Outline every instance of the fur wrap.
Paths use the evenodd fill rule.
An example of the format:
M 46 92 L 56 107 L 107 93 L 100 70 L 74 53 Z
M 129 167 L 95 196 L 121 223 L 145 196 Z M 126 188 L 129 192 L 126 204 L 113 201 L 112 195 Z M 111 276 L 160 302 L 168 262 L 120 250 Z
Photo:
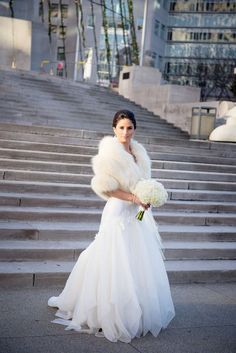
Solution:
M 130 147 L 136 159 L 135 163 L 133 156 L 127 152 L 122 144 L 118 141 L 116 137 L 106 136 L 100 141 L 98 154 L 92 158 L 92 165 L 95 176 L 92 178 L 91 185 L 92 188 L 97 195 L 106 200 L 110 197 L 106 196 L 106 192 L 120 189 L 129 192 L 133 191 L 137 182 L 141 179 L 147 179 L 151 177 L 151 162 L 144 147 L 135 140 L 131 140 Z

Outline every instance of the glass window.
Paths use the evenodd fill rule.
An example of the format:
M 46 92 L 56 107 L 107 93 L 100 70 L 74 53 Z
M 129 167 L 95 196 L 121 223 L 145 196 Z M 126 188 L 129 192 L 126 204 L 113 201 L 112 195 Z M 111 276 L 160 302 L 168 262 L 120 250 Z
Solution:
M 67 17 L 68 19 L 68 5 L 61 5 L 61 14 L 62 18 L 66 19 Z
M 168 40 L 172 40 L 172 31 L 169 30 L 168 32 L 167 39 Z
M 170 4 L 170 11 L 175 11 L 176 5 L 176 1 L 171 1 Z
M 178 1 L 170 1 L 170 3 L 169 10 L 173 12 L 231 12 L 235 11 L 236 7 L 236 2 L 234 1 L 226 1 L 222 0 L 216 1 L 210 1 L 198 0 L 200 1 L 192 0 L 180 0 Z
M 137 22 L 136 20 L 137 26 L 137 30 L 142 30 L 143 26 L 143 18 L 137 18 Z
M 88 15 L 87 18 L 87 28 L 93 28 L 94 27 L 93 23 L 93 19 L 92 15 Z M 95 15 L 94 17 L 94 23 L 95 21 Z
M 39 12 L 38 13 L 39 17 L 43 16 L 44 10 L 43 4 L 40 0 L 39 5 Z
M 58 3 L 52 3 L 51 6 L 51 17 L 53 17 L 57 18 L 58 16 Z
M 160 22 L 157 20 L 155 20 L 154 29 L 154 34 L 157 36 L 159 36 Z
M 65 60 L 65 51 L 64 47 L 58 47 L 57 50 L 57 60 L 61 61 L 59 60 Z
M 55 33 L 56 35 L 57 31 L 57 25 L 51 25 L 51 33 Z
M 158 56 L 158 61 L 157 66 L 162 72 L 163 62 L 163 57 L 162 56 Z
M 235 32 L 227 30 L 224 31 L 219 29 L 214 29 L 216 30 L 210 29 L 205 32 L 200 32 L 197 28 L 194 32 L 189 29 L 181 28 L 173 28 L 168 30 L 167 40 L 172 41 L 179 41 L 183 42 L 194 41 L 206 41 L 217 42 L 215 43 L 222 41 L 235 42 Z
M 161 28 L 161 37 L 164 41 L 165 37 L 165 27 L 162 23 Z
M 66 33 L 67 27 L 65 26 L 60 26 L 59 29 L 59 37 L 60 39 L 64 39 L 66 37 Z

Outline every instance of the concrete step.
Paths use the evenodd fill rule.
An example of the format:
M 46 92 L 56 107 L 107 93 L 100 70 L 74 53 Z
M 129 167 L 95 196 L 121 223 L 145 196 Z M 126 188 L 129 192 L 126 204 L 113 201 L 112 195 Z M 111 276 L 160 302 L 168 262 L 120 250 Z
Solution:
M 9 222 L 5 221 L 0 221 L 0 240 L 55 240 L 53 241 L 62 240 L 77 240 L 92 241 L 99 228 L 99 222 L 58 222 L 54 223 L 45 221 L 41 222 L 37 221 L 25 222 L 27 221 L 13 221 Z M 224 226 L 210 226 L 176 225 L 168 225 L 160 224 L 158 227 L 163 240 L 179 241 L 216 242 L 236 242 L 236 234 L 235 227 L 223 225 Z
M 46 286 L 64 286 L 67 279 L 74 265 L 75 261 L 54 261 L 25 262 L 0 262 L 0 281 L 1 287 L 23 288 L 35 286 L 37 287 Z M 190 260 L 182 261 L 174 260 L 172 261 L 165 261 L 165 264 L 169 279 L 171 284 L 184 283 L 197 283 L 234 282 L 236 279 L 236 262 L 231 260 Z
M 67 120 L 62 120 L 54 116 L 49 116 L 47 112 L 43 113 L 41 110 L 40 113 L 34 112 L 22 113 L 10 111 L 5 111 L 1 119 L 2 123 L 25 125 L 29 125 L 34 124 L 37 120 L 37 124 L 47 127 L 59 127 L 62 129 L 72 128 L 79 129 L 83 126 L 83 130 L 90 130 L 92 123 L 93 128 L 99 132 L 107 134 L 111 133 L 110 124 L 104 123 L 98 123 L 86 120 L 82 121 L 76 116 L 68 116 L 67 112 Z M 181 134 L 177 131 L 172 128 L 161 126 L 157 129 L 157 127 L 151 126 L 150 128 L 146 127 L 142 129 L 142 133 L 147 135 L 151 137 L 165 137 L 167 140 L 169 136 L 169 138 L 179 140 L 186 139 L 186 137 L 183 133 Z M 95 117 L 98 119 L 98 116 Z
M 87 130 L 91 129 L 91 123 L 93 128 L 102 133 L 106 135 L 111 132 L 110 124 L 103 124 L 87 121 L 80 121 L 79 118 L 71 118 L 67 120 L 62 120 L 56 117 L 49 117 L 47 112 L 38 114 L 37 112 L 27 113 L 20 113 L 7 111 L 1 116 L 1 121 L 7 123 L 12 124 L 27 125 L 35 124 L 36 120 L 38 125 L 55 127 L 59 127 L 62 129 L 72 128 L 79 129 L 83 126 L 83 129 Z M 186 139 L 186 135 L 179 133 L 172 129 L 159 127 L 159 129 L 149 128 L 140 129 L 140 132 L 142 129 L 142 133 L 155 138 L 159 137 L 163 137 L 167 139 L 179 140 Z
M 155 161 L 151 164 L 154 169 L 167 169 L 182 170 L 206 172 L 228 173 L 232 173 L 235 174 L 235 166 L 225 165 L 212 164 L 188 162 L 167 161 L 163 161 L 159 160 L 160 161 Z
M 179 180 L 177 179 L 186 180 L 195 180 L 208 181 L 231 182 L 235 182 L 236 178 L 236 175 L 232 173 L 223 173 L 209 172 L 203 171 L 205 172 L 197 171 L 199 172 L 194 171 L 182 170 L 174 170 L 158 169 L 156 170 L 152 170 L 152 177 L 154 177 L 160 179 L 172 179 Z
M 102 211 L 93 209 L 88 210 L 79 208 L 77 209 L 59 208 L 39 207 L 35 208 L 27 207 L 6 207 L 0 206 L 0 221 L 13 220 L 36 221 L 66 222 L 96 222 L 100 221 Z M 201 226 L 206 225 L 221 225 L 236 226 L 236 219 L 234 214 L 226 213 L 213 213 L 203 212 L 193 213 L 173 212 L 159 209 L 153 211 L 154 216 L 158 224 L 172 224 L 195 225 Z
M 89 241 L 39 241 L 30 240 L 26 241 L 9 241 L 1 241 L 0 246 L 0 261 L 24 261 L 53 260 L 71 261 L 76 260 L 81 253 L 90 243 Z M 163 244 L 165 249 L 164 253 L 167 260 L 181 260 L 194 259 L 198 260 L 202 259 L 207 260 L 214 260 L 218 259 L 225 260 L 231 260 L 236 259 L 236 243 L 218 242 L 205 243 L 199 242 L 179 242 L 167 241 Z
M 96 131 L 91 131 L 91 124 L 89 130 L 79 129 L 63 129 L 58 127 L 42 126 L 37 125 L 9 124 L 1 122 L 0 125 L 0 138 L 9 138 L 18 140 L 22 140 L 22 134 L 26 135 L 23 140 L 28 141 L 32 141 L 34 142 L 38 141 L 50 143 L 57 143 L 57 145 L 60 140 L 60 144 L 64 144 L 63 137 L 67 137 L 67 143 L 75 137 L 80 138 L 94 139 L 98 140 L 104 135 L 100 132 Z M 174 147 L 178 146 L 190 148 L 197 148 L 207 150 L 212 149 L 210 150 L 230 151 L 228 152 L 236 151 L 236 146 L 232 143 L 221 143 L 205 141 L 191 140 L 186 139 L 184 140 L 174 140 L 171 138 L 166 138 L 160 137 L 156 138 L 147 136 L 148 134 L 143 135 L 137 131 L 135 136 L 141 143 L 159 145 L 164 143 L 169 146 L 174 145 Z M 73 144 L 76 145 L 78 144 L 77 140 L 75 139 Z M 55 137 L 56 135 L 57 139 L 52 140 L 51 138 Z M 111 128 L 109 133 L 112 134 Z
M 60 183 L 83 184 L 89 184 L 91 180 L 92 176 L 92 175 L 81 174 L 61 173 L 50 173 L 30 171 L 16 170 L 4 170 L 4 171 L 0 169 L 0 178 L 2 174 L 2 179 L 6 180 L 25 181 L 35 181 Z
M 84 164 L 78 163 L 72 163 L 41 161 L 18 159 L 14 159 L 0 158 L 0 166 L 6 170 L 21 170 L 36 171 L 52 173 L 61 173 L 84 174 L 92 174 L 92 168 L 90 162 L 89 164 L 83 163 Z
M 92 174 L 78 174 L 66 173 L 42 172 L 28 171 L 18 170 L 0 169 L 0 178 L 4 180 L 27 181 L 49 182 L 60 183 L 83 184 L 89 185 L 91 181 Z M 182 180 L 174 179 L 156 178 L 163 183 L 165 187 L 169 188 L 188 189 L 213 190 L 229 190 L 236 191 L 236 183 L 227 181 L 218 181 L 192 180 L 186 180 L 185 181 L 183 177 Z M 157 175 L 160 173 L 156 173 Z
M 149 153 L 151 160 L 156 161 L 154 160 L 159 160 L 172 161 L 198 163 L 200 162 L 206 164 L 214 164 L 225 165 L 227 168 L 227 165 L 235 166 L 236 168 L 236 163 L 235 158 L 223 158 L 211 156 L 201 156 L 200 160 L 198 156 L 190 155 L 186 155 L 174 153 L 165 153 L 161 152 L 161 153 L 156 152 L 153 152 Z
M 91 176 L 93 173 L 91 164 L 52 163 L 48 162 L 29 161 L 14 159 L 8 159 L 0 158 L 0 175 L 2 175 L 4 180 L 40 180 L 60 182 L 60 181 L 71 182 L 78 182 L 79 174 L 86 174 Z M 152 177 L 157 179 L 178 180 L 212 181 L 221 182 L 235 182 L 236 178 L 236 175 L 232 173 L 200 172 L 184 170 L 152 169 Z
M 28 181 L 0 180 L 0 192 L 11 193 L 28 193 L 49 194 L 53 195 L 57 194 L 66 195 L 85 195 L 88 197 L 95 194 L 91 188 L 90 185 L 82 184 L 76 184 L 41 182 L 36 181 L 32 182 Z M 232 191 L 206 190 L 171 189 L 167 189 L 169 196 L 170 200 L 198 200 L 215 201 L 236 202 L 236 192 Z
M 14 149 L 0 148 L 0 158 L 7 158 L 33 160 L 41 160 L 60 161 L 65 162 L 69 161 L 79 163 L 88 163 L 93 155 L 96 153 L 92 154 L 64 153 L 41 151 L 34 151 L 22 150 Z M 151 161 L 162 160 L 167 161 L 188 162 L 199 163 L 199 158 L 192 155 L 185 156 L 171 153 L 156 153 L 150 153 Z M 201 163 L 208 164 L 214 164 L 217 160 L 219 164 L 223 164 L 227 169 L 227 165 L 234 166 L 236 160 L 228 158 L 210 157 L 201 157 Z M 236 171 L 236 165 L 235 168 Z
M 90 125 L 90 130 L 78 129 L 65 129 L 46 126 L 30 125 L 9 124 L 1 122 L 0 125 L 0 138 L 5 139 L 10 139 L 20 141 L 28 141 L 46 143 L 53 143 L 58 144 L 59 140 L 61 144 L 70 144 L 77 145 L 83 143 L 86 138 L 86 145 L 91 146 L 96 146 L 103 135 L 111 134 L 111 130 L 107 133 L 92 131 Z M 174 148 L 182 148 L 182 147 L 191 151 L 192 147 L 194 149 L 204 150 L 199 152 L 200 154 L 206 151 L 220 151 L 226 153 L 236 153 L 236 146 L 232 143 L 223 143 L 198 140 L 177 140 L 170 137 L 166 138 L 162 136 L 156 138 L 140 134 L 137 130 L 136 135 L 136 139 L 145 145 L 150 145 L 158 146 L 163 144 Z
M 65 145 L 60 144 L 44 143 L 25 141 L 20 141 L 9 139 L 0 139 L 0 147 L 3 148 L 23 150 L 34 151 L 43 151 L 47 152 L 81 154 L 95 155 L 97 152 L 97 146 L 99 142 L 97 140 L 97 145 L 92 146 L 86 145 L 91 143 L 91 140 L 78 139 L 77 144 L 75 145 Z M 190 148 L 175 146 L 175 147 L 167 145 L 145 145 L 147 151 L 152 152 L 172 153 L 176 154 L 202 156 L 211 156 L 224 158 L 227 165 L 227 158 L 231 158 L 231 160 L 236 157 L 236 152 L 230 151 L 221 151 L 208 149 Z M 85 143 L 87 140 L 87 144 Z
M 173 189 L 168 192 L 170 200 L 177 200 L 182 201 L 186 200 L 191 201 L 216 201 L 223 202 L 221 201 L 230 202 L 235 202 L 236 200 L 236 196 L 235 192 L 226 191 L 206 190 L 183 190 Z
M 0 139 L 0 148 L 14 149 L 31 151 L 35 151 L 39 152 L 40 151 L 58 153 L 65 153 L 79 154 L 90 155 L 94 155 L 98 152 L 97 146 L 89 146 L 80 144 L 82 139 L 77 142 L 77 145 L 67 145 L 43 143 L 38 143 L 25 141 L 21 141 L 5 139 Z M 99 143 L 98 141 L 97 144 Z
M 235 270 L 236 266 L 236 262 L 233 260 L 190 260 L 182 261 L 174 260 L 172 261 L 167 261 L 165 263 L 170 283 L 203 283 L 226 282 L 236 282 L 236 272 Z
M 169 260 L 200 260 L 198 259 L 213 260 L 217 259 L 224 260 L 236 260 L 236 242 L 205 242 L 207 243 L 201 242 L 191 242 L 183 241 L 185 242 L 177 241 L 167 241 L 163 244 L 165 249 L 164 253 L 168 261 Z
M 102 109 L 94 111 L 94 109 L 82 108 L 77 105 L 64 106 L 60 107 L 60 116 L 58 116 L 58 104 L 51 104 L 42 108 L 41 106 L 29 107 L 25 106 L 21 103 L 17 103 L 11 100 L 6 104 L 6 99 L 4 99 L 4 103 L 0 104 L 1 114 L 5 122 L 9 121 L 16 116 L 19 117 L 21 122 L 25 121 L 25 118 L 30 119 L 36 117 L 43 119 L 46 118 L 46 122 L 52 121 L 52 124 L 48 124 L 46 125 L 57 126 L 65 126 L 69 128 L 73 123 L 73 126 L 79 128 L 82 126 L 91 126 L 88 122 L 98 131 L 103 129 L 108 130 L 109 126 L 107 122 L 111 119 L 110 111 L 106 113 Z M 152 135 L 154 129 L 158 135 L 161 132 L 165 132 L 171 135 L 184 136 L 186 135 L 175 127 L 168 124 L 163 120 L 159 120 L 154 117 L 151 120 L 147 117 L 144 119 L 139 118 L 137 113 L 136 119 L 137 118 L 140 131 L 142 130 L 142 133 L 148 132 Z M 66 115 L 66 121 L 62 118 Z M 58 125 L 53 124 L 57 120 Z M 89 116 L 89 122 L 88 121 L 87 116 Z M 80 115 L 78 118 L 78 111 Z M 38 104 L 38 101 L 34 102 Z
M 90 163 L 91 157 L 96 154 L 90 154 L 64 153 L 41 151 L 33 151 L 13 149 L 4 148 L 0 148 L 0 158 L 27 159 L 25 160 L 56 161 L 82 163 Z M 199 163 L 199 156 L 187 155 L 168 153 L 159 153 L 155 152 L 149 154 L 153 162 L 158 161 L 169 161 L 193 163 Z M 214 164 L 223 165 L 226 170 L 228 166 L 234 167 L 234 171 L 236 171 L 236 160 L 231 158 L 207 157 L 201 156 L 201 164 Z
M 8 139 L 25 142 L 25 141 L 42 143 L 47 144 L 51 142 L 52 143 L 57 144 L 60 139 L 60 141 L 61 146 L 68 145 L 72 146 L 80 144 L 79 145 L 93 146 L 97 147 L 97 146 L 99 142 L 99 138 L 94 136 L 94 138 L 83 138 L 82 136 L 78 137 L 62 136 L 59 137 L 54 135 L 51 135 L 35 133 L 20 132 L 8 131 L 2 130 L 1 132 L 1 123 L 0 126 L 0 138 L 3 139 Z M 10 126 L 12 124 L 6 124 Z M 103 136 L 102 134 L 101 137 Z
M 49 98 L 51 103 L 61 103 L 61 101 L 65 101 L 65 103 L 71 102 L 70 103 L 80 107 L 89 107 L 95 104 L 90 104 L 96 102 L 98 106 L 98 110 L 101 106 L 106 113 L 107 109 L 106 108 L 108 102 L 110 108 L 114 107 L 115 110 L 120 109 L 120 104 L 115 103 L 117 99 L 124 103 L 124 101 L 127 107 L 128 103 L 133 109 L 135 106 L 138 111 L 148 114 L 146 110 L 136 106 L 136 105 L 129 102 L 121 97 L 111 93 L 107 90 L 103 91 L 103 90 L 97 88 L 90 92 L 94 92 L 91 94 L 83 94 L 83 99 L 78 99 L 78 95 L 74 92 L 74 97 L 72 97 L 72 91 L 63 92 L 63 87 L 59 88 L 49 82 L 45 83 L 38 81 L 36 86 L 35 79 L 30 81 L 26 81 L 21 79 L 21 84 L 19 84 L 21 91 L 23 90 L 24 94 L 23 96 L 27 102 L 34 103 L 33 99 L 37 99 L 37 104 L 42 98 L 44 101 Z M 33 94 L 37 87 L 37 95 Z M 11 86 L 11 91 L 13 90 L 14 86 Z M 81 93 L 85 91 L 80 89 Z M 154 115 L 149 113 L 150 117 Z M 53 91 L 53 96 L 50 95 Z M 89 92 L 91 89 L 89 86 Z M 106 97 L 104 98 L 104 92 Z M 27 92 L 29 93 L 27 97 Z M 44 108 L 44 105 L 41 106 Z
M 162 178 L 165 176 L 171 179 L 187 179 L 204 180 L 227 181 L 235 181 L 234 167 L 228 166 L 223 167 L 216 165 L 211 165 L 192 163 L 182 163 L 159 161 L 154 161 L 152 172 L 153 177 Z M 1 169 L 18 170 L 22 169 L 25 170 L 47 172 L 85 174 L 92 174 L 91 160 L 87 163 L 72 163 L 69 161 L 65 162 L 45 161 L 5 158 L 0 158 L 0 163 Z M 212 171 L 208 171 L 209 168 Z
M 49 195 L 18 193 L 6 193 L 2 192 L 0 195 L 0 205 L 5 206 L 35 207 L 67 207 L 69 208 L 74 207 L 102 209 L 106 202 L 102 200 L 95 196 L 93 197 L 83 197 L 82 195 L 72 196 Z M 227 213 L 227 212 L 232 213 L 236 211 L 236 202 L 231 202 L 189 201 L 179 201 L 169 200 L 166 204 L 162 206 L 162 210 L 181 210 L 185 212 L 195 212 L 202 211 L 218 213 L 222 212 Z

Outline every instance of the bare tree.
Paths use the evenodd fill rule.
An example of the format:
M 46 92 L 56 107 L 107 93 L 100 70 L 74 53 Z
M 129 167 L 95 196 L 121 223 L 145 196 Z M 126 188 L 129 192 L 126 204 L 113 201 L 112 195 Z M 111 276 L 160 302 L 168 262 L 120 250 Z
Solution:
M 199 46 L 195 48 L 195 54 L 198 58 L 198 62 L 196 70 L 196 82 L 201 89 L 201 100 L 204 101 L 210 98 L 214 98 L 218 100 L 222 99 L 226 99 L 230 100 L 234 97 L 231 89 L 234 79 L 234 67 L 236 67 L 236 60 L 230 58 L 226 60 L 222 58 L 222 54 L 220 46 L 211 46 L 208 48 Z

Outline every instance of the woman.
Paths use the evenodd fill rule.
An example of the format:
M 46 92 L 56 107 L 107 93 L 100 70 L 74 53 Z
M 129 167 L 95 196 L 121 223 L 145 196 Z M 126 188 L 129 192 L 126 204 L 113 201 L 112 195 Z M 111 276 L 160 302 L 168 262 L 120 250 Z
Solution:
M 56 315 L 61 318 L 52 321 L 67 325 L 67 329 L 74 329 L 80 332 L 94 333 L 98 336 L 103 335 L 113 343 L 118 340 L 129 343 L 132 338 L 144 335 L 149 331 L 156 337 L 162 328 L 166 328 L 174 316 L 175 312 L 171 296 L 168 278 L 164 267 L 161 239 L 150 209 L 149 204 L 145 204 L 132 193 L 137 182 L 141 179 L 147 179 L 151 177 L 151 163 L 144 147 L 132 139 L 136 128 L 136 121 L 133 113 L 127 110 L 123 110 L 116 113 L 113 120 L 114 137 L 106 136 L 100 141 L 98 154 L 93 158 L 92 163 L 95 175 L 92 180 L 91 186 L 97 194 L 107 201 L 103 211 L 99 231 L 94 240 L 80 256 L 71 273 L 64 289 L 60 295 L 49 299 L 48 305 L 59 308 Z M 143 220 L 139 221 L 135 217 L 140 206 L 146 209 Z

